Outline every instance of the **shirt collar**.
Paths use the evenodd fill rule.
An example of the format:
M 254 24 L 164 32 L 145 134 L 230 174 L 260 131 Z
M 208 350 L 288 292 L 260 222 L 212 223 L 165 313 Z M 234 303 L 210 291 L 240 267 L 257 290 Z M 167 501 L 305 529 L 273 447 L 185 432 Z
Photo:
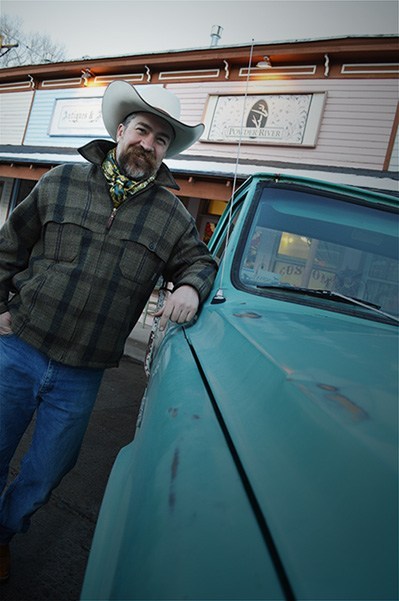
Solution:
M 91 141 L 82 147 L 78 148 L 78 152 L 87 160 L 93 164 L 99 166 L 100 168 L 110 149 L 111 149 L 117 145 L 115 143 L 107 140 L 100 139 Z M 166 164 L 162 163 L 157 173 L 154 183 L 176 190 L 180 189 L 172 174 Z

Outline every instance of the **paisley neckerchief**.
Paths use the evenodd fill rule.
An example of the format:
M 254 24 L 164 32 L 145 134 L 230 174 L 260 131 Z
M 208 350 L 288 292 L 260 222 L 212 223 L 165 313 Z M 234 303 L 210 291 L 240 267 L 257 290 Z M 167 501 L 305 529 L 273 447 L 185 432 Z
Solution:
M 102 169 L 105 177 L 110 187 L 110 194 L 115 208 L 117 208 L 125 201 L 128 196 L 141 190 L 151 183 L 155 179 L 155 175 L 150 177 L 144 181 L 137 182 L 128 178 L 121 173 L 116 162 L 115 153 L 116 148 L 112 148 L 108 153 L 102 164 Z

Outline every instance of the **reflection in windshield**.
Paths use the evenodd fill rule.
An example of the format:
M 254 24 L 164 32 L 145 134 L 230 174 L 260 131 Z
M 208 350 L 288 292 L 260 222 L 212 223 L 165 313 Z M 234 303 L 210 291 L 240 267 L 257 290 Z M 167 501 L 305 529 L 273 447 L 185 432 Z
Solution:
M 333 291 L 348 296 L 364 300 L 379 306 L 388 313 L 398 314 L 398 261 L 397 218 L 395 214 L 368 206 L 352 203 L 337 197 L 329 197 L 294 189 L 266 187 L 260 199 L 240 260 L 239 280 L 247 287 L 259 290 L 259 286 L 286 286 Z

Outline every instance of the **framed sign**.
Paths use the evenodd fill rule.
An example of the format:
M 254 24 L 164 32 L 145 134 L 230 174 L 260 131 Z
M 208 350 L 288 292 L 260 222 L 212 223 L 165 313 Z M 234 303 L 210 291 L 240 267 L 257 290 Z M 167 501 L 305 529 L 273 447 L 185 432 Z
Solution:
M 72 136 L 109 137 L 102 120 L 101 105 L 102 97 L 90 97 L 88 98 L 72 98 L 56 99 L 50 124 L 49 131 L 49 136 Z
M 326 93 L 305 93 L 301 94 L 280 94 L 219 96 L 213 95 L 209 97 L 205 118 L 205 130 L 201 140 L 209 142 L 230 143 L 243 142 L 261 144 L 315 146 L 319 129 L 325 101 Z

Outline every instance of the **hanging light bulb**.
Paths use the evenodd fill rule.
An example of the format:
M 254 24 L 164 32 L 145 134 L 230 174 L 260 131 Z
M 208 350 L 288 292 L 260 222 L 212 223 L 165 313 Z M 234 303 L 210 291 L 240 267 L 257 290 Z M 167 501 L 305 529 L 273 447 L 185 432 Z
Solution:
M 257 68 L 265 69 L 269 69 L 272 68 L 272 64 L 269 56 L 265 56 L 264 55 L 263 60 L 259 61 L 256 65 Z
M 82 70 L 81 81 L 83 83 L 84 87 L 88 87 L 90 78 L 94 76 L 94 74 L 89 70 L 91 69 L 84 69 L 86 70 Z

